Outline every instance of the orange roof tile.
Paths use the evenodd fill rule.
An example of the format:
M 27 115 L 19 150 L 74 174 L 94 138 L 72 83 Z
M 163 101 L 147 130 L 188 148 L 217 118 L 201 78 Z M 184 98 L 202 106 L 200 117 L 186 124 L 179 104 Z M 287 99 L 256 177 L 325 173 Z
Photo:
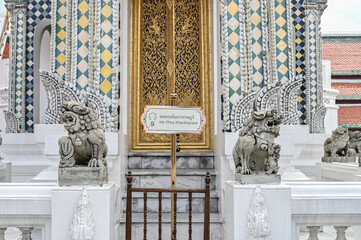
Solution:
M 6 43 L 6 44 L 3 51 L 2 55 L 2 59 L 9 59 L 10 46 L 9 43 Z
M 358 96 L 360 97 L 357 97 L 361 99 L 361 82 L 359 83 L 333 83 L 331 84 L 332 88 L 336 89 L 340 91 L 340 93 L 337 98 L 338 99 L 348 99 L 346 96 L 349 96 L 350 98 L 350 99 L 354 99 L 354 97 Z M 343 96 L 345 97 L 342 97 Z
M 322 47 L 323 51 L 323 60 L 331 60 L 331 69 L 333 75 L 359 75 L 361 68 L 361 43 L 341 43 L 338 42 L 334 43 L 323 43 Z
M 361 106 L 340 106 L 340 107 L 338 110 L 338 122 L 339 124 L 346 123 L 361 123 Z

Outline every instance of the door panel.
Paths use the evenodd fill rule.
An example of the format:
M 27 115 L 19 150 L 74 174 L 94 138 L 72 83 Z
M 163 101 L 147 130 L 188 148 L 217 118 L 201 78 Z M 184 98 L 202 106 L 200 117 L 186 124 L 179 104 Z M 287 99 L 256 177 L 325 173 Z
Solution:
M 207 0 L 143 0 L 141 1 L 132 1 L 131 38 L 131 141 L 131 151 L 170 151 L 170 136 L 166 134 L 150 134 L 143 131 L 140 121 L 140 117 L 146 105 L 170 105 L 170 94 L 175 91 L 178 95 L 177 106 L 201 106 L 205 112 L 207 120 L 206 126 L 202 134 L 180 134 L 180 145 L 182 151 L 212 151 L 212 121 L 211 116 L 212 102 L 211 98 L 210 45 L 210 8 Z

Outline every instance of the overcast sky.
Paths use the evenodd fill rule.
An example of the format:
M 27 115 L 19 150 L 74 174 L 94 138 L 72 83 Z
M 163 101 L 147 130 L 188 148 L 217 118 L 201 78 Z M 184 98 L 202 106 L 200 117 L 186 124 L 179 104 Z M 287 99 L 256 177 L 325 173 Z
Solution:
M 345 33 L 351 32 L 354 33 L 361 33 L 361 0 L 328 0 L 328 6 L 322 16 L 321 27 L 321 31 L 324 33 L 334 32 Z
M 325 11 L 322 17 L 322 21 L 321 25 L 322 29 L 322 32 L 326 33 L 331 32 L 356 32 L 361 33 L 361 0 L 328 0 L 328 7 Z M 0 15 L 5 9 L 4 4 L 4 0 L 0 0 Z

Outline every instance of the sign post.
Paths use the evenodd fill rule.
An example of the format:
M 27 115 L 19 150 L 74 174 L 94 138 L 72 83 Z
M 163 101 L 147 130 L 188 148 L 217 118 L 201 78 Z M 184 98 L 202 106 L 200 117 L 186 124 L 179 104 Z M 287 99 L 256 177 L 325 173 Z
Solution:
M 176 134 L 174 133 L 172 134 L 171 135 L 171 187 L 172 189 L 176 188 Z M 174 193 L 171 193 L 171 240 L 175 239 L 175 235 L 176 235 L 175 231 L 175 227 L 174 218 L 176 209 L 174 208 L 174 204 L 175 200 L 174 197 Z M 177 93 L 173 93 L 170 95 L 171 101 L 171 106 L 176 106 Z
M 176 188 L 176 134 L 199 134 L 202 132 L 203 128 L 206 123 L 206 119 L 202 109 L 199 107 L 180 107 L 176 106 L 177 93 L 172 93 L 170 96 L 171 102 L 171 106 L 146 106 L 141 117 L 141 122 L 144 128 L 147 133 L 154 133 L 171 134 L 171 187 L 172 189 Z M 171 240 L 175 239 L 175 225 L 174 218 L 176 209 L 174 208 L 175 198 L 174 193 L 171 193 Z

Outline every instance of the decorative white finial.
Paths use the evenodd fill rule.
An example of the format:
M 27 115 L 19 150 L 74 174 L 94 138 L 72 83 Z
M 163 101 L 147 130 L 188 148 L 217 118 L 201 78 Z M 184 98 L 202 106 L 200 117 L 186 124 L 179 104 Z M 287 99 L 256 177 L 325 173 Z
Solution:
M 85 187 L 84 186 L 80 196 L 77 208 L 75 210 L 71 226 L 71 231 L 70 235 L 71 235 L 70 239 L 73 240 L 95 240 L 95 223 L 93 218 L 92 211 L 87 191 Z
M 249 208 L 247 223 L 247 240 L 271 240 L 271 233 L 270 226 L 267 209 L 265 205 L 260 186 L 257 185 L 251 201 L 250 210 Z

